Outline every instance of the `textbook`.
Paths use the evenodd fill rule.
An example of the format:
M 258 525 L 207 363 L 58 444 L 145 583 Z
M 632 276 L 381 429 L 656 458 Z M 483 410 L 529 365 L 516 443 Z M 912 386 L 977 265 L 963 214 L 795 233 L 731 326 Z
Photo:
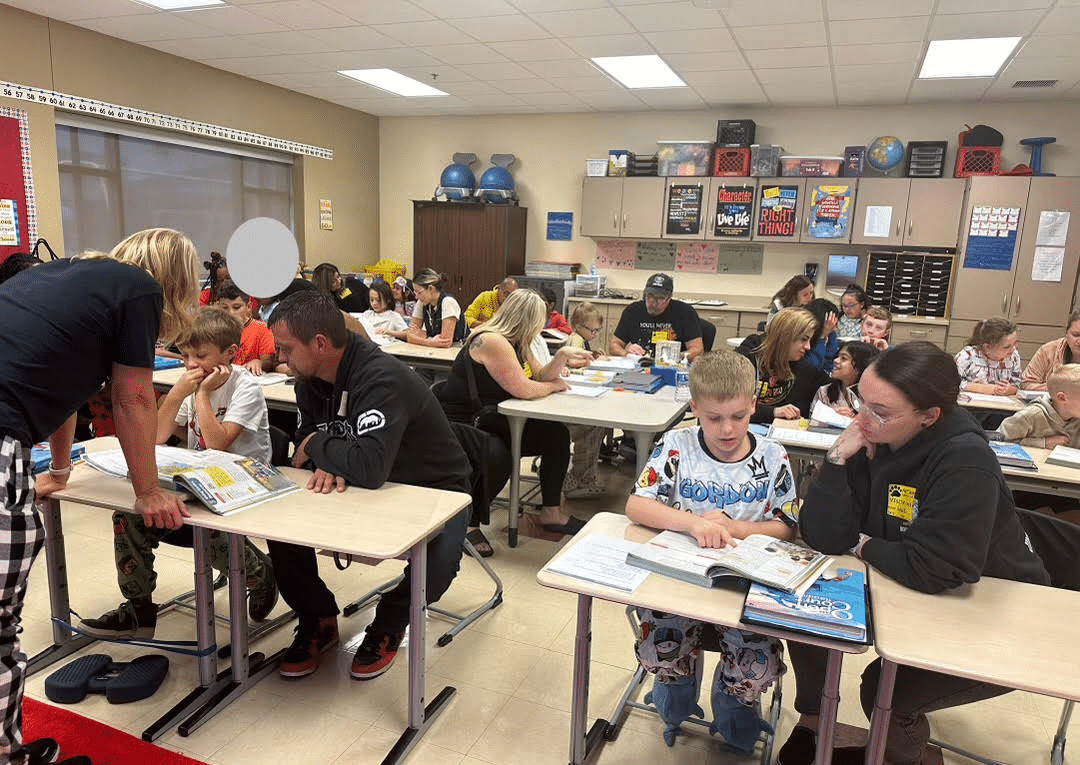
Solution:
M 1075 468 L 1080 468 L 1080 449 L 1059 445 L 1053 448 L 1045 459 L 1046 463 Z
M 1020 444 L 1001 441 L 990 441 L 989 446 L 997 457 L 1000 465 L 1021 468 L 1036 469 L 1035 463 L 1031 456 Z
M 605 536 L 597 534 L 586 537 L 563 552 L 545 567 L 549 571 L 570 576 L 628 592 L 634 591 L 647 577 L 650 572 L 628 564 L 627 555 L 638 543 L 620 538 Z
M 775 627 L 828 638 L 865 644 L 869 643 L 869 598 L 864 571 L 839 568 L 821 577 L 800 596 L 758 584 L 751 585 L 744 603 L 742 622 L 752 625 Z
M 47 471 L 52 459 L 50 446 L 48 442 L 42 442 L 33 446 L 31 451 L 32 475 Z M 71 463 L 75 464 L 82 461 L 85 453 L 85 448 L 82 444 L 76 443 L 71 446 Z
M 832 560 L 828 556 L 797 544 L 765 535 L 755 534 L 738 541 L 736 546 L 721 548 L 702 548 L 692 536 L 667 529 L 627 554 L 627 563 L 704 587 L 718 586 L 725 577 L 735 577 L 770 585 L 786 592 L 797 593 L 810 586 Z
M 300 487 L 272 466 L 260 460 L 218 450 L 193 450 L 159 445 L 155 448 L 159 482 L 164 488 L 189 493 L 215 514 L 225 515 L 286 494 L 299 491 Z M 123 478 L 128 478 L 127 464 L 122 451 L 118 449 L 85 454 L 84 458 L 87 464 L 101 472 Z

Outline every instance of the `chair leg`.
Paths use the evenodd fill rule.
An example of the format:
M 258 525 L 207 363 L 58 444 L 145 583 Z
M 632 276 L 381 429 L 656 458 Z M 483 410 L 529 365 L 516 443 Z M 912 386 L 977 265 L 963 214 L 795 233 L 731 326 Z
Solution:
M 1064 761 L 1064 752 L 1067 732 L 1071 717 L 1074 705 L 1073 701 L 1070 700 L 1065 702 L 1057 730 L 1054 739 L 1051 751 L 1051 765 L 1063 765 Z

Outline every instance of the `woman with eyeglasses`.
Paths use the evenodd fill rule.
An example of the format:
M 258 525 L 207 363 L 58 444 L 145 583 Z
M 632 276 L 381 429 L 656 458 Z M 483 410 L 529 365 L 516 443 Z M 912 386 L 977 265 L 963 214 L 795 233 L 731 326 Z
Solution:
M 968 412 L 956 404 L 961 378 L 952 357 L 929 341 L 905 343 L 882 353 L 865 371 L 858 386 L 862 402 L 854 423 L 837 438 L 803 503 L 798 520 L 802 536 L 811 547 L 829 554 L 853 553 L 886 576 L 919 592 L 940 593 L 987 576 L 1046 585 L 1050 581 L 1040 559 L 1027 545 L 1008 487 L 980 426 Z M 930 735 L 927 712 L 1002 695 L 1011 689 L 902 665 L 897 672 L 884 760 L 892 765 L 917 765 Z M 820 696 L 825 677 L 826 650 L 791 641 L 788 654 L 798 684 L 794 707 L 802 716 L 778 756 L 777 765 L 810 765 L 814 760 Z M 869 664 L 862 677 L 861 702 L 868 719 L 872 713 L 881 671 L 881 659 Z M 835 750 L 833 764 L 863 763 L 862 747 Z

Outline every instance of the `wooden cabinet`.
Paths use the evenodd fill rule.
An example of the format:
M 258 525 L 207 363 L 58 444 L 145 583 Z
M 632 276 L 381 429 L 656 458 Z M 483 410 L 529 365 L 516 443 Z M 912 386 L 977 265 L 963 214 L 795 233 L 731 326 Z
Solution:
M 878 246 L 891 246 L 913 248 L 952 248 L 957 246 L 961 214 L 964 203 L 965 179 L 910 179 L 864 178 L 859 180 L 851 243 Z M 881 236 L 866 235 L 868 217 L 872 218 L 872 231 L 876 227 Z
M 894 318 L 890 334 L 890 343 L 895 345 L 915 340 L 931 341 L 941 347 L 945 347 L 948 328 L 948 323 L 944 321 L 932 323 L 915 319 L 907 320 L 900 318 Z
M 430 266 L 446 276 L 445 291 L 455 297 L 464 309 L 480 292 L 490 289 L 508 275 L 523 273 L 525 262 L 527 209 L 519 206 L 498 204 L 485 204 L 416 200 L 414 204 L 413 260 L 415 271 Z
M 583 183 L 580 235 L 594 237 L 650 239 L 660 238 L 661 234 L 667 179 L 662 177 L 585 177 Z

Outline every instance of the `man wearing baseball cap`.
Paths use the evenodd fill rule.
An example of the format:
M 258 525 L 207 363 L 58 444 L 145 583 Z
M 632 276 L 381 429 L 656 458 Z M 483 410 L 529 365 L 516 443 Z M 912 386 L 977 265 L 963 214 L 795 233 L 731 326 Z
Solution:
M 648 278 L 645 286 L 643 300 L 632 303 L 624 309 L 610 342 L 610 353 L 621 357 L 630 354 L 653 356 L 656 342 L 663 340 L 679 341 L 691 361 L 704 350 L 700 320 L 693 307 L 682 301 L 672 299 L 673 281 L 669 274 L 655 273 Z

